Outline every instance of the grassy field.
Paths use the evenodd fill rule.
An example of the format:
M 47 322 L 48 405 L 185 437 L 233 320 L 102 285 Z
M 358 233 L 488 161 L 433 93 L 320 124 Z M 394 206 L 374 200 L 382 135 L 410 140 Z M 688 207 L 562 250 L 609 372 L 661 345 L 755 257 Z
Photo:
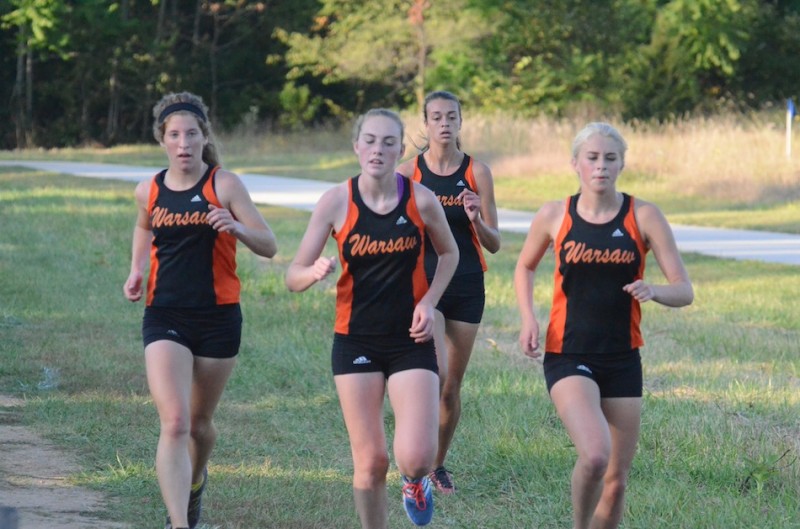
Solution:
M 146 388 L 139 330 L 143 306 L 125 301 L 120 290 L 128 272 L 130 239 L 135 212 L 131 184 L 0 168 L 0 392 L 26 398 L 19 420 L 79 455 L 85 471 L 68 479 L 110 494 L 109 516 L 138 528 L 162 528 L 164 513 L 152 467 L 159 422 Z M 797 345 L 800 341 L 800 277 L 797 267 L 684 256 L 696 289 L 695 304 L 679 311 L 647 303 L 644 308 L 645 399 L 640 448 L 632 471 L 624 529 L 800 528 L 800 358 Z M 287 293 L 282 278 L 307 222 L 308 214 L 267 206 L 261 210 L 279 237 L 280 251 L 271 261 L 240 251 L 245 326 L 241 356 L 216 418 L 221 435 L 211 462 L 205 516 L 209 528 L 311 529 L 359 527 L 352 503 L 350 451 L 328 367 L 334 305 L 333 279 L 300 295 Z M 432 528 L 566 528 L 570 526 L 569 478 L 575 454 L 546 394 L 539 364 L 521 355 L 516 344 L 518 324 L 511 277 L 523 236 L 505 234 L 502 251 L 488 259 L 486 312 L 464 389 L 464 414 L 449 458 L 461 489 L 456 496 L 438 499 Z M 701 218 L 711 224 L 768 228 L 776 215 L 797 233 L 799 214 L 790 196 L 798 183 L 786 179 L 782 201 L 764 191 L 754 203 L 727 190 L 666 200 L 665 210 L 671 219 Z M 337 180 L 353 173 L 353 155 L 346 144 L 313 156 L 310 144 L 299 148 L 285 138 L 287 154 L 242 146 L 225 157 L 234 169 Z M 566 168 L 527 176 L 516 172 L 496 157 L 498 187 L 501 207 L 531 206 L 574 190 L 574 179 Z M 3 153 L 0 158 L 49 157 L 162 165 L 163 153 L 156 148 L 129 147 L 96 152 Z M 633 153 L 642 146 L 632 143 L 625 189 L 660 202 L 676 184 L 663 175 L 645 178 L 635 169 Z M 410 527 L 400 506 L 399 475 L 392 468 L 389 487 L 392 527 Z M 545 320 L 551 291 L 552 258 L 537 277 L 536 296 Z M 558 156 L 567 168 L 568 146 L 562 143 Z M 765 189 L 779 180 L 760 175 Z M 650 262 L 649 273 L 658 280 L 658 266 Z
M 1 189 L 3 233 L 0 237 L 1 349 L 0 387 L 27 399 L 23 421 L 81 455 L 86 471 L 70 479 L 127 499 L 113 506 L 115 519 L 153 521 L 136 527 L 160 527 L 162 510 L 152 468 L 158 421 L 146 391 L 138 331 L 142 306 L 126 303 L 119 290 L 126 276 L 132 206 L 130 185 L 32 173 L 3 172 Z M 688 267 L 698 289 L 695 306 L 681 311 L 645 306 L 646 399 L 641 448 L 634 467 L 625 527 L 727 528 L 732 527 L 788 527 L 797 520 L 800 483 L 797 463 L 800 363 L 797 354 L 800 309 L 794 300 L 800 281 L 794 267 L 730 262 L 687 255 Z M 305 214 L 270 208 L 263 210 L 282 242 L 280 257 L 268 262 L 241 254 L 247 322 L 241 359 L 218 415 L 222 435 L 211 465 L 212 481 L 207 504 L 208 520 L 216 526 L 277 528 L 356 527 L 349 488 L 349 450 L 327 367 L 333 304 L 332 282 L 299 296 L 287 294 L 282 284 L 283 271 L 306 222 Z M 547 399 L 539 365 L 519 355 L 515 342 L 517 326 L 510 275 L 522 237 L 507 235 L 503 251 L 490 259 L 487 314 L 464 392 L 465 414 L 450 460 L 460 476 L 460 495 L 440 502 L 433 527 L 568 527 L 568 477 L 574 455 Z M 549 299 L 549 273 L 545 270 L 537 287 L 539 299 Z M 392 503 L 393 515 L 402 520 L 398 502 Z

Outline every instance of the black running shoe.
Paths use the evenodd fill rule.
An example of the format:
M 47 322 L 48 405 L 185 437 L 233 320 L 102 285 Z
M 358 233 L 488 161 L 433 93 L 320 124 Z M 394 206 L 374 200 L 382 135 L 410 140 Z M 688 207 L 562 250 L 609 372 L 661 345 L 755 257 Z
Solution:
M 448 495 L 453 494 L 456 490 L 452 479 L 452 475 L 443 465 L 434 470 L 429 474 L 429 478 L 436 488 L 441 494 Z
M 203 480 L 202 484 L 198 490 L 190 492 L 188 507 L 188 515 L 189 529 L 195 529 L 199 522 L 202 510 L 202 495 L 206 486 L 208 477 L 207 468 L 203 469 Z
M 183 528 L 173 528 L 171 521 L 169 516 L 166 517 L 165 529 L 185 529 Z M 187 529 L 189 528 L 184 528 Z

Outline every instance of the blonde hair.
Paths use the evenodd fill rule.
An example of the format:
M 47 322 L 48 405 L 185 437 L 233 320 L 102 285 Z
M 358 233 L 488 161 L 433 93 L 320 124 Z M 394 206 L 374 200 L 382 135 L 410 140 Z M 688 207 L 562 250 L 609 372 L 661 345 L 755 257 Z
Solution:
M 207 141 L 203 149 L 202 158 L 204 162 L 212 166 L 221 166 L 221 158 L 208 117 L 208 108 L 204 103 L 201 97 L 189 92 L 169 93 L 154 105 L 152 112 L 154 120 L 153 127 L 153 136 L 160 144 L 163 140 L 167 122 L 169 117 L 175 114 L 188 115 L 196 118 L 200 129 Z
M 576 160 L 581 148 L 592 135 L 599 135 L 610 138 L 618 144 L 620 159 L 624 166 L 625 154 L 627 148 L 627 144 L 622 135 L 617 129 L 608 123 L 600 122 L 593 122 L 588 124 L 580 131 L 576 135 L 572 143 L 572 158 Z

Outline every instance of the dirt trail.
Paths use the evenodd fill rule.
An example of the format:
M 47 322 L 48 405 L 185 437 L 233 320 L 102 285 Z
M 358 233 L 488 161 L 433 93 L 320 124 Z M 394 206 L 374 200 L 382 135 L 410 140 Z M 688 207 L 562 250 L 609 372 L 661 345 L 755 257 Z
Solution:
M 71 485 L 64 477 L 81 470 L 72 456 L 57 448 L 28 429 L 17 424 L 16 417 L 25 401 L 0 395 L 0 507 L 10 507 L 16 509 L 19 529 L 130 529 L 129 526 L 103 519 L 103 512 L 108 508 L 105 498 L 98 492 Z

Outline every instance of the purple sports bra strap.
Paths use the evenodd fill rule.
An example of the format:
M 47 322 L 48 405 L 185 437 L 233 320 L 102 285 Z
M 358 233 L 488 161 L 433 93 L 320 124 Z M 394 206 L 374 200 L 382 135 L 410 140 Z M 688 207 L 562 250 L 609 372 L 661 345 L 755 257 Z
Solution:
M 402 174 L 398 173 L 396 173 L 397 183 L 398 199 L 399 201 L 402 197 L 404 189 L 404 178 Z

